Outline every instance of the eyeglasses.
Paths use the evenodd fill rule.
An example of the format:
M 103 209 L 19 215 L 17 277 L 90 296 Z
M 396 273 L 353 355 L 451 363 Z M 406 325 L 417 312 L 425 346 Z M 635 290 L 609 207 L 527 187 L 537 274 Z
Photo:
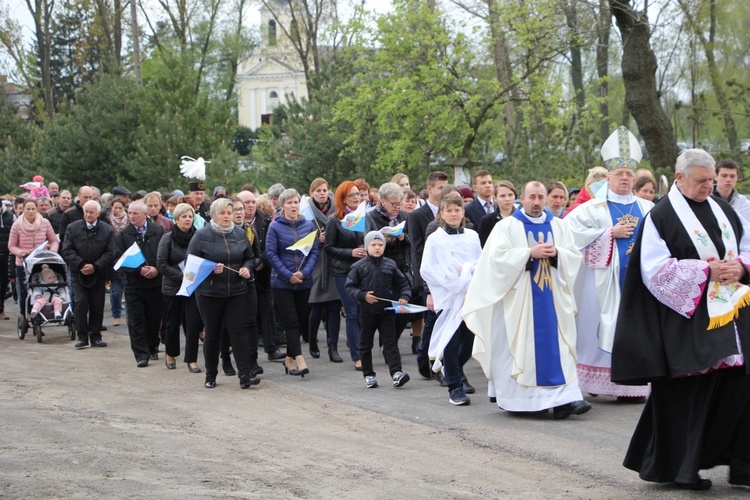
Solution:
M 360 197 L 361 193 L 357 192 L 358 193 L 350 193 L 346 195 L 346 197 L 351 198 L 355 198 Z
M 399 208 L 402 206 L 402 202 L 394 202 L 386 199 L 381 201 L 386 201 L 390 204 L 395 208 Z

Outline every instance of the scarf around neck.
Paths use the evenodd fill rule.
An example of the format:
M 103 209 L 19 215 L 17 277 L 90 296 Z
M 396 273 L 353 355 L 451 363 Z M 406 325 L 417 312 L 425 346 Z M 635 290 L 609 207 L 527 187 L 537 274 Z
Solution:
M 29 222 L 25 215 L 23 213 L 20 218 L 21 222 L 20 229 L 26 234 L 32 234 L 36 232 L 41 228 L 43 220 L 44 220 L 41 214 L 37 213 L 34 222 Z
M 398 212 L 394 215 L 390 214 L 383 206 L 381 203 L 378 203 L 375 209 L 382 215 L 389 220 L 391 224 L 389 225 L 395 225 L 394 222 L 400 213 Z
M 235 227 L 234 223 L 229 227 L 228 228 L 224 228 L 220 226 L 213 220 L 210 221 L 210 226 L 213 231 L 218 234 L 229 234 L 234 231 Z

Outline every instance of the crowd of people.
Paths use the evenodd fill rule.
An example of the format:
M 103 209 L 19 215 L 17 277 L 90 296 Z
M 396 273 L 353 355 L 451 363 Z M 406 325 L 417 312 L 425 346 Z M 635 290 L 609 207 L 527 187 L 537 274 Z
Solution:
M 529 180 L 519 188 L 480 169 L 473 174 L 472 185 L 450 185 L 446 172 L 430 172 L 423 192 L 412 189 L 408 176 L 399 173 L 375 189 L 363 179 L 345 180 L 333 188 L 325 178 L 314 179 L 305 195 L 276 183 L 263 194 L 249 184 L 234 195 L 218 185 L 207 198 L 203 181 L 191 182 L 188 193 L 132 192 L 120 185 L 103 194 L 96 187 L 80 186 L 75 197 L 52 182 L 44 190 L 6 201 L 0 214 L 1 292 L 14 280 L 21 315 L 38 314 L 25 289 L 24 259 L 43 244 L 66 261 L 77 335 L 76 349 L 107 346 L 102 337 L 106 291 L 109 287 L 114 327 L 125 317 L 137 368 L 157 359 L 163 343 L 165 368 L 175 370 L 181 353 L 189 373 L 205 373 L 204 387 L 216 388 L 220 360 L 223 373 L 237 376 L 242 390 L 261 383 L 260 347 L 270 362 L 283 362 L 285 374 L 302 378 L 312 374 L 304 356 L 321 357 L 320 323 L 329 362 L 342 363 L 348 358 L 368 389 L 379 386 L 372 356 L 377 332 L 391 385 L 398 389 L 411 380 L 399 350 L 399 338 L 409 326 L 418 374 L 447 388 L 450 404 L 465 407 L 476 390 L 463 372 L 465 364 L 475 357 L 487 378 L 487 395 L 498 407 L 514 415 L 549 413 L 557 420 L 587 413 L 592 407 L 585 397 L 612 397 L 623 403 L 646 403 L 624 464 L 648 481 L 671 482 L 686 489 L 706 489 L 712 484 L 698 475 L 701 468 L 730 464 L 730 483 L 750 486 L 750 386 L 744 352 L 749 340 L 750 202 L 736 191 L 738 165 L 729 159 L 717 163 L 703 150 L 685 150 L 677 160 L 675 185 L 660 199 L 655 197 L 657 185 L 648 169 L 638 168 L 640 149 L 632 133 L 620 127 L 601 148 L 605 167 L 592 167 L 583 187 L 568 190 L 562 182 Z M 181 294 L 189 255 L 216 263 L 192 295 Z M 134 247 L 143 257 L 136 266 L 113 268 Z M 342 316 L 347 352 L 340 351 Z M 364 224 L 353 223 L 364 204 Z M 203 369 L 198 362 L 202 342 Z

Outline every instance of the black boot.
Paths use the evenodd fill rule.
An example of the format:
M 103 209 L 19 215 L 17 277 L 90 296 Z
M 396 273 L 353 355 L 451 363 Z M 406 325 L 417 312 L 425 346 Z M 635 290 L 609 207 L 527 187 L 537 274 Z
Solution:
M 421 336 L 413 336 L 412 339 L 411 350 L 414 355 L 418 354 L 419 345 L 421 340 Z
M 317 339 L 312 337 L 309 340 L 310 353 L 312 357 L 316 359 L 320 357 L 320 352 Z
M 232 364 L 231 360 L 232 359 L 228 357 L 223 359 L 222 360 L 222 367 L 224 372 L 226 376 L 232 376 L 236 375 L 236 372 Z
M 330 361 L 336 363 L 342 363 L 343 361 L 337 350 L 337 346 L 333 344 L 331 344 L 328 348 L 328 352 Z

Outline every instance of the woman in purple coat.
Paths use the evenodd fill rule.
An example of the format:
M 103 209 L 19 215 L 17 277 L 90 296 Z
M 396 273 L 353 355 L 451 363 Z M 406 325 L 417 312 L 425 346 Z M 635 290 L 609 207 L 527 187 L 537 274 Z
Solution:
M 318 258 L 319 246 L 316 237 L 307 255 L 302 251 L 287 249 L 314 230 L 314 225 L 300 214 L 300 195 L 295 189 L 286 189 L 279 197 L 279 205 L 281 212 L 271 224 L 268 231 L 266 242 L 267 257 L 272 267 L 271 286 L 275 303 L 281 317 L 287 340 L 287 355 L 284 361 L 286 374 L 303 376 L 310 372 L 301 353 L 300 333 L 308 330 L 309 308 L 308 302 L 312 285 L 312 273 Z

